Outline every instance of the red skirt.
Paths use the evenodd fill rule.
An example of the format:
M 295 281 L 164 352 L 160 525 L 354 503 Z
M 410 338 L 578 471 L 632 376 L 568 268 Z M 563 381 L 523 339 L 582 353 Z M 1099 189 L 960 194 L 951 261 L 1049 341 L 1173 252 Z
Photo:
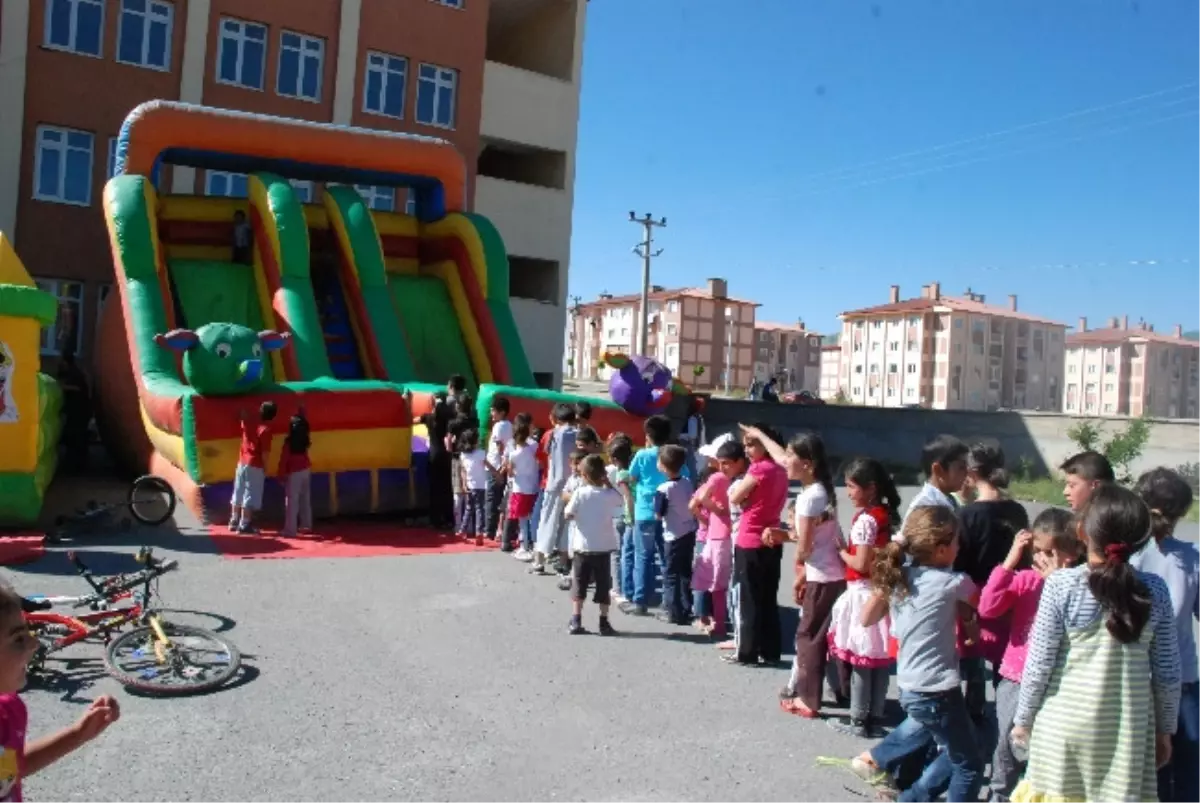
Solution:
M 537 494 L 526 494 L 513 492 L 509 494 L 509 499 L 507 515 L 511 519 L 524 519 L 531 516 L 536 502 Z

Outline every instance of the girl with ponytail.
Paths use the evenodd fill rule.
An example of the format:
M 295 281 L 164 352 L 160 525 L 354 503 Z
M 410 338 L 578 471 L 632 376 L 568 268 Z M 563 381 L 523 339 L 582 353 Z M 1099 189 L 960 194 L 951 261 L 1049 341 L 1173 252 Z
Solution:
M 1097 487 L 1078 517 L 1078 535 L 1087 545 L 1086 564 L 1058 571 L 1047 577 L 1033 626 L 1011 738 L 1014 745 L 1028 745 L 1029 759 L 1025 777 L 1013 792 L 1012 800 L 1157 800 L 1156 769 L 1168 764 L 1179 716 L 1181 670 L 1177 636 L 1169 593 L 1163 579 L 1130 566 L 1130 558 L 1151 539 L 1151 513 L 1135 493 L 1111 483 Z

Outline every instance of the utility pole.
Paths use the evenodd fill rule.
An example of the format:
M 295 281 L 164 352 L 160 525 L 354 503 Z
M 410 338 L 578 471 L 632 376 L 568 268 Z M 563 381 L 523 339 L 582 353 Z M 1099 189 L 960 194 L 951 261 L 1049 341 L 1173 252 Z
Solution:
M 634 212 L 629 211 L 629 221 L 642 226 L 644 230 L 643 241 L 633 248 L 633 252 L 643 259 L 643 268 L 639 325 L 639 341 L 635 353 L 647 355 L 649 323 L 649 304 L 651 265 L 651 260 L 663 254 L 663 249 L 652 251 L 654 227 L 666 227 L 667 223 L 665 216 L 655 221 L 649 212 L 639 219 Z

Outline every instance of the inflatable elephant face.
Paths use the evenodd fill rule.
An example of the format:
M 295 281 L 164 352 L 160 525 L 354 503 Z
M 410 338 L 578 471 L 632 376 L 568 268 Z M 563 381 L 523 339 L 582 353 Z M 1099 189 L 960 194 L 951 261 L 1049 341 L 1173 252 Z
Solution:
M 262 385 L 266 374 L 264 363 L 268 352 L 284 348 L 290 336 L 272 331 L 256 332 L 247 327 L 228 323 L 210 323 L 197 330 L 179 329 L 155 336 L 155 342 L 162 347 L 183 353 L 183 371 L 188 383 L 201 395 L 236 395 L 252 392 Z
M 636 415 L 649 416 L 662 411 L 666 408 L 675 392 L 688 392 L 673 377 L 669 368 L 650 358 L 642 356 L 629 357 L 622 354 L 604 354 L 604 361 L 617 371 L 610 378 L 610 393 L 613 401 L 629 412 Z

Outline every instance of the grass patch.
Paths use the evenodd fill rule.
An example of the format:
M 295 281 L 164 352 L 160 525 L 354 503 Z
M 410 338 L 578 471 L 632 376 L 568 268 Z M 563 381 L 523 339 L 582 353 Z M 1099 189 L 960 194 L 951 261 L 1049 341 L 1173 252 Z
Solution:
M 1042 477 L 1030 479 L 1012 479 L 1008 490 L 1011 496 L 1016 500 L 1035 502 L 1065 507 L 1065 501 L 1063 495 L 1063 481 L 1052 477 Z M 1185 517 L 1185 521 L 1194 522 L 1200 521 L 1200 502 L 1194 502 Z

